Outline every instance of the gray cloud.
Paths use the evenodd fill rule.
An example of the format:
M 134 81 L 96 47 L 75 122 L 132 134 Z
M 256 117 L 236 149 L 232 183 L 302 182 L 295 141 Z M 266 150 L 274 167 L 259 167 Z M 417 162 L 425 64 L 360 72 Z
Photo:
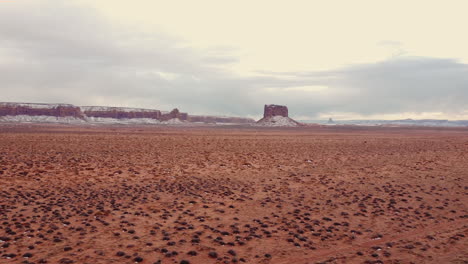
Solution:
M 225 66 L 237 62 L 237 58 L 218 48 L 210 50 L 198 50 L 187 48 L 182 40 L 160 33 L 146 34 L 126 28 L 117 27 L 104 19 L 94 10 L 61 1 L 23 1 L 0 8 L 0 101 L 65 102 L 81 105 L 121 105 L 167 109 L 174 107 L 193 113 L 229 114 L 234 115 L 260 115 L 264 103 L 287 104 L 292 115 L 313 117 L 319 113 L 334 112 L 351 112 L 365 115 L 407 112 L 436 112 L 455 113 L 468 110 L 468 65 L 449 59 L 409 57 L 397 57 L 387 61 L 370 64 L 355 65 L 331 71 L 317 72 L 262 72 L 256 77 L 242 77 L 229 72 Z M 323 90 L 293 89 L 304 86 L 328 87 Z
M 315 100 L 323 103 L 315 111 L 331 111 L 354 112 L 365 115 L 376 114 L 386 114 L 402 112 L 439 112 L 454 113 L 467 110 L 468 90 L 468 65 L 464 64 L 452 59 L 445 59 L 414 57 L 399 57 L 376 63 L 350 66 L 336 71 L 304 73 L 297 73 L 294 77 L 314 80 L 326 86 L 330 87 L 330 91 L 322 97 Z M 334 95 L 334 99 L 328 97 Z

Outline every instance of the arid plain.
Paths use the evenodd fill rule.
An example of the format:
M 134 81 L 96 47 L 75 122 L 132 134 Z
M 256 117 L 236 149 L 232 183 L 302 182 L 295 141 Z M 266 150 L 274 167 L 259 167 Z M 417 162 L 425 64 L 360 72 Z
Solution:
M 468 263 L 468 129 L 322 127 L 271 129 L 231 127 L 123 127 L 11 126 L 0 126 L 0 263 L 279 263 Z

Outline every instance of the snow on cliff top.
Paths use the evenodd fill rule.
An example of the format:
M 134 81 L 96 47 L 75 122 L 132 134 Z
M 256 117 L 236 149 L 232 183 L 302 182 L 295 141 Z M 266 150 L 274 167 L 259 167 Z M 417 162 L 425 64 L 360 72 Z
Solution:
M 27 103 L 7 102 L 0 102 L 0 107 L 25 107 L 35 109 L 53 109 L 59 107 L 77 107 L 71 104 L 56 104 L 36 103 Z
M 31 103 L 9 102 L 0 102 L 0 107 L 25 107 L 33 109 L 54 109 L 58 107 L 79 107 L 83 111 L 109 111 L 132 112 L 154 112 L 158 111 L 162 114 L 167 114 L 171 111 L 163 111 L 155 109 L 134 108 L 128 107 L 119 107 L 97 106 L 76 106 L 72 104 L 64 104 L 60 103 L 58 104 L 36 103 Z
M 150 109 L 137 108 L 121 107 L 116 107 L 98 106 L 80 106 L 81 110 L 84 111 L 111 111 L 130 112 L 153 112 L 158 111 L 160 110 Z M 159 111 L 162 112 L 164 111 Z

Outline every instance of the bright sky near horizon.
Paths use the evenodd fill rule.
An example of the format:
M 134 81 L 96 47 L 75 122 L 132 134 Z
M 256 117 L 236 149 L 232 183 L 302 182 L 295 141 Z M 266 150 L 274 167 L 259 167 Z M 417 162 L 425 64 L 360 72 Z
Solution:
M 374 0 L 338 1 L 334 0 L 320 1 L 306 0 L 276 1 L 253 0 L 223 1 L 206 0 L 192 1 L 167 1 L 83 0 L 65 1 L 52 0 L 34 1 L 2 2 L 0 8 L 0 88 L 2 101 L 65 102 L 84 105 L 95 104 L 147 107 L 166 109 L 177 107 L 190 113 L 259 116 L 265 103 L 288 104 L 291 115 L 301 119 L 329 118 L 342 119 L 367 118 L 379 119 L 428 118 L 468 119 L 468 38 L 463 30 L 468 24 L 468 1 L 382 1 Z

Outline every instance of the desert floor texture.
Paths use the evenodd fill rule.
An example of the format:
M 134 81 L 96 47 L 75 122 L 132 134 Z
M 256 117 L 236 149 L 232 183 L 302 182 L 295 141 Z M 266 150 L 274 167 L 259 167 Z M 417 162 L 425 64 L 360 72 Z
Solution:
M 94 127 L 38 126 L 4 126 L 0 127 L 0 263 L 228 263 L 276 263 L 280 264 L 331 263 L 468 263 L 468 129 L 320 127 L 279 129 L 229 128 Z

